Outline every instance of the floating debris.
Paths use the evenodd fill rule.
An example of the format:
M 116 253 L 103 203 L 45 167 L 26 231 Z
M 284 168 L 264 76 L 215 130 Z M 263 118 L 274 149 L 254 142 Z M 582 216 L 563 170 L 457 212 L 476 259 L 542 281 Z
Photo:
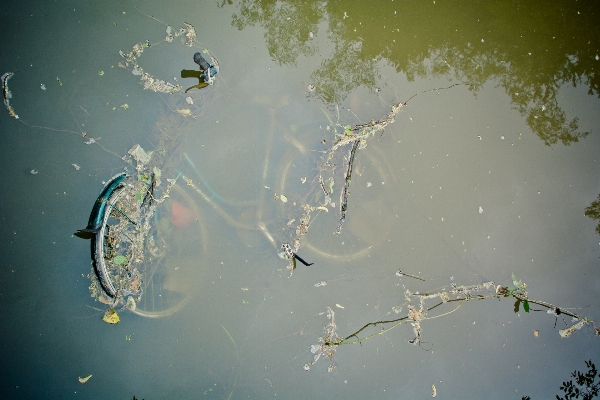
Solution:
M 293 253 L 294 257 L 294 259 L 296 259 L 302 263 L 302 264 L 306 266 L 310 266 L 314 264 L 315 263 L 309 263 L 307 262 L 298 255 L 299 254 Z
M 76 169 L 74 170 L 79 170 L 80 168 L 80 166 L 76 164 L 70 164 Z
M 131 296 L 130 295 L 127 299 L 126 305 L 125 307 L 131 311 L 135 311 L 137 306 L 135 301 L 133 297 Z M 128 339 L 126 340 L 131 340 L 129 339 Z
M 401 276 L 406 276 L 411 278 L 423 281 L 427 281 L 426 280 L 417 276 L 409 274 L 407 274 L 399 270 L 399 271 L 396 272 L 396 276 L 403 277 Z
M 196 52 L 193 56 L 193 60 L 200 68 L 200 73 L 193 71 L 187 71 L 192 73 L 188 77 L 195 77 L 199 79 L 199 83 L 190 87 L 186 89 L 185 93 L 194 88 L 201 89 L 214 84 L 215 79 L 219 72 L 219 65 L 217 60 L 209 54 L 208 50 L 204 48 L 204 52 L 210 57 L 210 63 L 204 58 L 200 52 Z
M 91 374 L 83 378 L 79 377 L 78 379 L 80 383 L 85 384 L 86 384 L 88 380 L 93 376 Z
M 528 313 L 529 303 L 546 308 L 548 313 L 557 316 L 562 314 L 571 316 L 573 325 L 566 329 L 558 331 L 562 338 L 567 338 L 572 334 L 588 325 L 592 327 L 596 335 L 600 335 L 600 329 L 592 320 L 556 306 L 547 302 L 529 298 L 526 289 L 527 285 L 521 281 L 512 276 L 512 286 L 497 285 L 491 281 L 476 285 L 465 285 L 451 284 L 450 289 L 443 288 L 436 292 L 428 291 L 424 293 L 408 290 L 404 290 L 404 301 L 408 303 L 408 311 L 405 315 L 385 320 L 377 320 L 367 323 L 354 332 L 344 337 L 339 336 L 336 332 L 337 328 L 332 309 L 328 307 L 327 316 L 329 322 L 324 328 L 323 333 L 318 339 L 318 344 L 313 344 L 310 348 L 314 359 L 306 364 L 311 366 L 318 361 L 321 356 L 332 358 L 340 345 L 355 344 L 362 344 L 366 340 L 386 334 L 391 330 L 404 324 L 411 324 L 415 337 L 407 342 L 414 345 L 421 345 L 422 329 L 421 324 L 426 321 L 453 313 L 462 303 L 475 300 L 508 298 L 522 302 Z M 453 309 L 447 312 L 440 311 L 437 307 L 453 302 L 460 302 Z M 394 306 L 392 311 L 397 314 L 402 313 L 402 307 Z M 432 396 L 437 395 L 436 385 L 432 385 Z M 539 337 L 539 330 L 533 330 L 534 336 Z M 437 315 L 427 315 L 436 308 Z M 375 331 L 368 332 L 367 329 L 376 327 Z M 432 302 L 428 306 L 425 302 Z
M 151 158 L 152 152 L 146 152 L 138 143 L 131 148 L 128 152 L 134 159 L 137 163 L 142 164 L 148 164 Z
M 191 96 L 187 96 L 189 97 L 186 97 L 186 100 L 187 104 L 194 104 L 194 101 L 192 97 Z
M 95 203 L 86 229 L 80 230 L 81 234 L 92 234 L 92 253 L 93 267 L 88 275 L 91 282 L 89 289 L 92 297 L 110 307 L 102 321 L 113 324 L 120 322 L 116 311 L 127 309 L 135 313 L 147 285 L 146 279 L 151 279 L 154 270 L 166 253 L 166 243 L 156 237 L 155 216 L 156 207 L 169 197 L 169 192 L 177 179 L 170 180 L 168 187 L 158 194 L 162 173 L 158 166 L 162 161 L 160 150 L 147 152 L 139 145 L 134 145 L 123 160 L 135 166 L 136 177 L 129 177 L 124 173 L 117 174 L 108 182 Z M 119 222 L 107 224 L 109 217 Z
M 192 25 L 185 22 L 184 23 L 185 27 L 186 45 L 186 46 L 191 47 L 192 47 L 194 42 L 196 38 L 196 34 L 195 29 Z
M 102 289 L 109 297 L 113 298 L 117 295 L 117 291 L 108 273 L 106 259 L 104 255 L 103 242 L 105 235 L 107 221 L 109 218 L 114 204 L 121 193 L 125 188 L 124 182 L 127 178 L 126 173 L 121 173 L 114 176 L 106 185 L 97 199 L 92 210 L 87 227 L 77 232 L 81 234 L 93 236 L 92 250 L 93 270 L 97 277 Z
M 573 333 L 577 330 L 581 329 L 584 326 L 590 322 L 587 318 L 583 318 L 573 325 L 567 329 L 559 330 L 559 335 L 563 338 L 567 338 Z
M 98 73 L 99 76 L 103 76 L 104 75 L 104 71 L 100 70 Z
M 340 235 L 349 209 L 348 204 L 349 188 L 352 177 L 353 165 L 358 151 L 366 148 L 368 139 L 384 132 L 388 126 L 394 123 L 396 118 L 403 108 L 417 95 L 415 94 L 407 100 L 391 105 L 391 111 L 383 118 L 379 120 L 372 119 L 370 122 L 351 125 L 339 123 L 339 106 L 337 116 L 337 121 L 332 120 L 328 113 L 324 111 L 329 122 L 323 130 L 333 135 L 333 144 L 327 149 L 321 152 L 326 155 L 322 158 L 320 169 L 317 176 L 320 187 L 325 197 L 316 198 L 319 204 L 302 203 L 300 207 L 304 210 L 300 223 L 296 228 L 295 233 L 290 241 L 293 245 L 290 250 L 296 254 L 300 248 L 300 236 L 307 234 L 311 219 L 311 213 L 316 210 L 327 210 L 329 206 L 333 208 L 338 208 L 340 213 L 338 226 L 333 234 Z M 332 201 L 335 192 L 339 193 L 339 203 Z M 315 84 L 308 84 L 308 91 L 316 90 Z M 449 89 L 459 84 L 454 84 L 444 88 L 437 88 L 431 90 Z M 324 144 L 330 143 L 330 138 L 320 140 Z M 347 148 L 341 156 L 339 151 L 343 147 Z M 300 182 L 304 183 L 308 181 L 305 176 Z M 372 182 L 366 182 L 367 187 L 373 186 Z M 289 261 L 289 257 L 281 257 Z M 386 185 L 382 180 L 381 185 Z
M 327 284 L 326 281 L 322 281 L 317 283 L 313 286 L 315 287 L 319 287 L 328 285 Z
M 481 206 L 479 206 L 479 212 L 481 215 L 484 211 L 484 208 Z
M 48 89 L 46 88 L 45 84 L 42 83 L 40 86 L 41 90 L 45 90 L 44 91 Z
M 330 322 L 324 327 L 324 334 L 319 339 L 319 344 L 312 344 L 310 350 L 313 355 L 313 360 L 305 364 L 304 368 L 307 372 L 314 363 L 315 363 L 323 356 L 331 359 L 334 356 L 337 349 L 337 344 L 342 342 L 344 339 L 338 336 L 337 332 L 337 326 L 335 320 L 335 313 L 329 306 L 327 309 L 327 317 Z
M 173 94 L 182 89 L 182 85 L 175 85 L 164 80 L 158 79 L 144 71 L 138 64 L 137 61 L 146 48 L 151 47 L 151 42 L 147 42 L 135 44 L 130 52 L 126 53 L 121 50 L 118 52 L 126 61 L 124 65 L 119 62 L 119 66 L 123 67 L 131 71 L 135 75 L 140 76 L 144 89 L 149 89 L 155 92 L 168 93 Z M 165 39 L 168 42 L 172 42 L 174 38 L 185 34 L 186 40 L 185 46 L 192 47 L 197 37 L 194 27 L 190 24 L 184 22 L 185 27 L 176 32 L 168 25 L 166 31 L 167 35 Z
M 13 108 L 10 104 L 10 99 L 12 98 L 12 94 L 8 86 L 8 80 L 15 74 L 12 72 L 6 72 L 1 76 L 2 86 L 3 92 L 4 104 L 10 116 L 14 117 L 15 119 L 19 119 L 19 116 L 15 112 Z
M 33 169 L 29 172 L 33 175 L 39 174 L 38 173 L 38 171 L 34 169 Z

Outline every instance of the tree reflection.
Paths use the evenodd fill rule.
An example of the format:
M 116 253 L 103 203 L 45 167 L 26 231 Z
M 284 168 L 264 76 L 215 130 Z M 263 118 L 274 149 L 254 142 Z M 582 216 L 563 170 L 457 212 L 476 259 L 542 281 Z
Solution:
M 597 200 L 593 202 L 587 207 L 585 211 L 585 215 L 595 220 L 600 220 L 600 195 L 599 195 Z M 599 235 L 600 233 L 600 223 L 596 226 L 596 231 Z
M 241 30 L 249 26 L 260 24 L 266 30 L 265 35 L 268 50 L 273 59 L 280 64 L 286 64 L 295 66 L 299 55 L 309 56 L 315 53 L 316 49 L 314 45 L 310 40 L 310 33 L 316 34 L 317 24 L 323 17 L 322 7 L 305 1 L 291 1 L 279 2 L 271 0 L 259 1 L 243 0 L 238 4 L 239 14 L 232 15 L 232 25 Z
M 313 55 L 317 49 L 310 39 L 310 32 L 317 33 L 319 23 L 328 24 L 328 36 L 334 45 L 334 50 L 312 74 L 314 84 L 323 89 L 320 93 L 323 101 L 338 104 L 358 85 L 373 87 L 377 76 L 377 60 L 385 60 L 410 80 L 420 77 L 448 77 L 469 84 L 475 94 L 487 82 L 495 83 L 504 88 L 516 110 L 521 113 L 532 130 L 548 145 L 560 142 L 567 145 L 587 136 L 589 132 L 580 130 L 578 118 L 567 115 L 557 98 L 560 89 L 567 85 L 587 85 L 589 95 L 599 95 L 600 79 L 598 75 L 600 26 L 597 22 L 600 1 L 580 2 L 468 2 L 454 1 L 421 3 L 347 1 L 307 2 L 294 0 L 272 1 L 241 0 L 232 18 L 232 24 L 240 30 L 258 23 L 264 27 L 268 51 L 279 64 L 297 65 L 298 57 Z
M 374 60 L 367 60 L 361 59 L 361 51 L 359 42 L 349 44 L 341 42 L 336 44 L 335 50 L 333 56 L 323 61 L 317 70 L 313 72 L 312 77 L 313 81 L 319 88 L 319 96 L 325 103 L 341 103 L 351 91 L 362 84 L 368 87 L 374 87 L 376 80 L 376 66 Z

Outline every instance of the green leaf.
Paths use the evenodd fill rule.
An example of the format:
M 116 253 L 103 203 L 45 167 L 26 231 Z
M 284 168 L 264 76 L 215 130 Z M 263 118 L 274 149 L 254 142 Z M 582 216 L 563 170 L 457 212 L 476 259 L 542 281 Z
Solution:
M 518 301 L 517 299 L 514 305 L 514 312 L 517 313 L 519 312 L 519 309 L 521 301 L 519 298 Z
M 148 173 L 144 173 L 146 174 L 141 174 L 137 176 L 138 180 L 148 184 L 152 184 L 151 183 L 150 177 Z
M 529 302 L 526 300 L 524 300 L 523 303 L 524 311 L 528 313 L 529 313 L 530 309 L 529 306 Z
M 120 255 L 113 258 L 113 262 L 118 265 L 124 264 L 127 260 L 128 259 L 124 256 Z
M 141 204 L 143 201 L 146 190 L 142 188 L 137 191 L 134 196 L 134 200 L 138 203 Z

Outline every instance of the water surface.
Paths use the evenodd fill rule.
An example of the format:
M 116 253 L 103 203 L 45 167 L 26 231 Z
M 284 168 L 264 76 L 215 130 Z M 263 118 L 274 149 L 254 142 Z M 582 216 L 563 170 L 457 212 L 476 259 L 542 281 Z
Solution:
M 323 334 L 328 306 L 334 310 L 340 336 L 348 335 L 369 322 L 397 316 L 393 307 L 405 306 L 405 290 L 432 291 L 455 284 L 474 285 L 489 281 L 509 286 L 512 274 L 527 283 L 530 298 L 546 301 L 599 321 L 598 224 L 583 212 L 600 194 L 598 71 L 598 5 L 566 2 L 492 5 L 482 2 L 306 2 L 150 2 L 52 3 L 31 1 L 7 4 L 2 13 L 1 70 L 15 72 L 9 83 L 19 121 L 2 114 L 1 157 L 0 303 L 2 311 L 0 389 L 3 398 L 146 398 L 429 398 L 432 383 L 443 398 L 551 398 L 568 375 L 598 353 L 598 339 L 589 325 L 566 340 L 557 333 L 572 321 L 542 312 L 514 313 L 511 299 L 470 301 L 451 314 L 422 322 L 422 346 L 411 345 L 412 327 L 404 325 L 356 345 L 340 346 L 333 359 L 321 359 L 305 372 L 302 367 L 314 358 L 309 349 Z M 105 307 L 89 297 L 90 243 L 72 235 L 84 226 L 103 182 L 128 166 L 121 158 L 136 142 L 151 151 L 164 135 L 179 135 L 182 145 L 169 155 L 166 173 L 188 175 L 223 213 L 180 180 L 177 199 L 197 206 L 198 226 L 174 233 L 162 285 L 181 288 L 191 298 L 181 310 L 165 318 L 145 318 L 123 311 L 118 326 L 100 321 Z M 394 123 L 357 152 L 342 235 L 333 235 L 339 220 L 339 178 L 329 211 L 316 213 L 298 254 L 314 265 L 289 272 L 260 226 L 264 226 L 278 245 L 293 239 L 293 228 L 302 216 L 301 204 L 323 202 L 317 178 L 324 154 L 335 138 L 327 127 L 354 125 L 388 117 L 392 104 L 405 103 Z M 198 82 L 180 77 L 181 69 L 194 69 L 193 53 L 207 48 L 219 61 L 220 73 L 214 87 L 171 95 L 143 90 L 137 77 L 119 66 L 119 52 L 147 40 L 154 44 L 140 58 L 140 65 L 159 78 L 188 87 Z M 178 29 L 187 21 L 199 34 L 193 47 L 164 42 L 166 24 Z M 348 147 L 335 158 L 337 178 L 345 169 Z M 425 282 L 395 275 L 398 270 L 424 278 Z M 197 118 L 181 115 L 175 110 L 188 108 Z M 84 386 L 76 378 L 94 375 Z

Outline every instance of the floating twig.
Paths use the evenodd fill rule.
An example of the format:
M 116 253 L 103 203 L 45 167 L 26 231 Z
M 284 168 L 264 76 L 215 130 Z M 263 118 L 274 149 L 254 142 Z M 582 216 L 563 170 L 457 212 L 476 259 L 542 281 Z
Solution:
M 402 277 L 400 276 L 405 276 L 419 280 L 423 281 L 427 281 L 426 280 L 417 276 L 411 275 L 403 272 L 399 270 L 400 271 L 396 272 L 396 275 Z
M 311 346 L 311 352 L 315 355 L 309 365 L 313 365 L 322 355 L 331 359 L 340 345 L 357 344 L 369 339 L 382 335 L 403 324 L 408 323 L 412 325 L 415 337 L 407 342 L 417 345 L 421 344 L 422 329 L 421 325 L 424 321 L 449 315 L 455 311 L 463 304 L 472 300 L 497 299 L 512 297 L 516 298 L 515 312 L 518 312 L 518 306 L 522 303 L 525 313 L 530 311 L 530 304 L 538 305 L 547 309 L 547 313 L 553 315 L 565 314 L 573 317 L 573 324 L 567 328 L 558 331 L 561 337 L 565 339 L 588 324 L 593 328 L 596 336 L 600 336 L 600 330 L 592 320 L 559 307 L 550 303 L 528 298 L 525 284 L 513 277 L 514 287 L 497 285 L 493 282 L 488 282 L 477 285 L 466 286 L 453 284 L 450 290 L 442 290 L 432 293 L 422 293 L 406 290 L 407 312 L 400 317 L 369 322 L 364 325 L 354 332 L 344 337 L 338 336 L 333 311 L 329 307 L 327 316 L 330 322 L 324 327 L 324 335 L 319 338 L 318 344 Z M 432 316 L 427 316 L 430 312 L 447 303 L 457 303 L 453 309 L 444 313 Z M 368 328 L 379 326 L 383 328 L 374 333 L 360 337 L 361 333 L 365 332 Z M 424 303 L 430 299 L 440 299 L 436 304 L 426 307 Z M 402 307 L 393 307 L 391 312 L 398 314 L 402 312 Z

